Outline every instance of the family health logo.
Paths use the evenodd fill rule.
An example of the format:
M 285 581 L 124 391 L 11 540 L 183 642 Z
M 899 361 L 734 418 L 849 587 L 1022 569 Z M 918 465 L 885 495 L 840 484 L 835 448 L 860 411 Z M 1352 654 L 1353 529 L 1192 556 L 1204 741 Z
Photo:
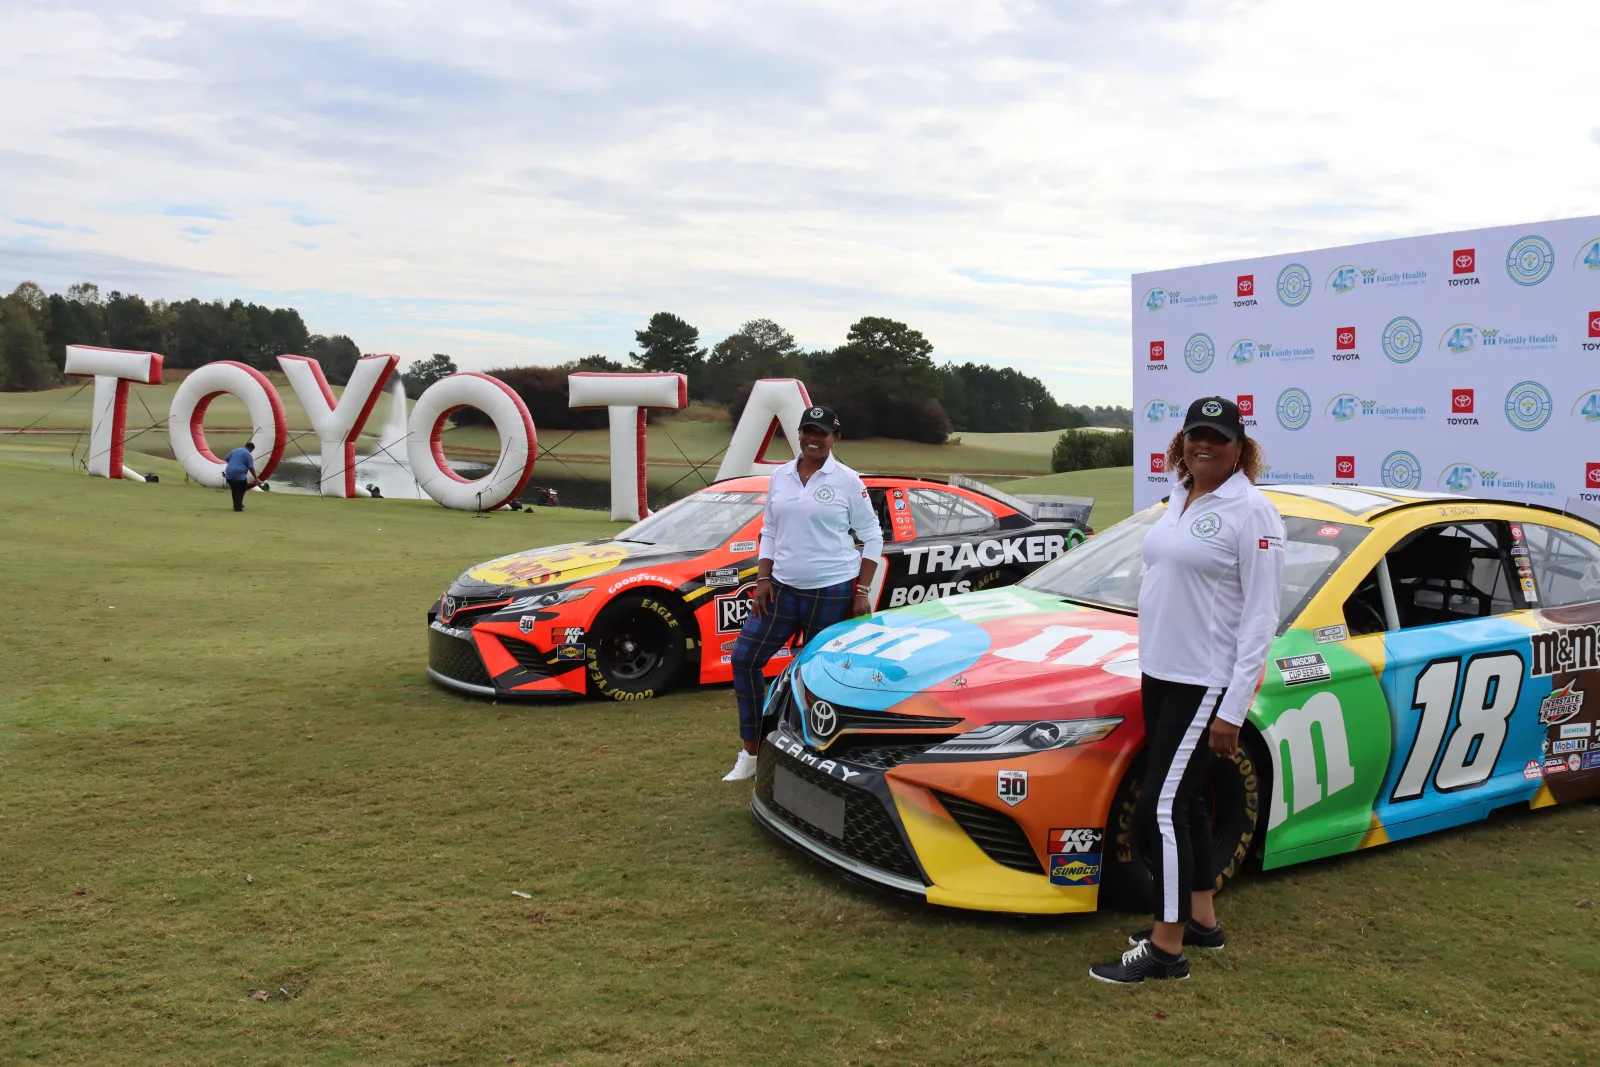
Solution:
M 1489 469 L 1462 462 L 1446 464 L 1437 478 L 1438 487 L 1452 493 L 1470 493 L 1480 489 L 1489 489 L 1528 496 L 1554 496 L 1556 489 L 1556 482 L 1546 479 L 1533 479 L 1516 477 L 1495 469 Z
M 1156 287 L 1147 291 L 1142 301 L 1147 311 L 1156 312 L 1168 307 L 1197 308 L 1216 307 L 1220 299 L 1216 293 L 1201 294 L 1187 293 L 1177 290 Z
M 1229 350 L 1229 359 L 1236 366 L 1246 365 L 1258 359 L 1282 362 L 1302 362 L 1315 358 L 1316 350 L 1314 346 L 1277 346 L 1267 342 L 1244 338 L 1233 343 Z
M 1422 421 L 1426 419 L 1427 411 L 1425 405 L 1386 404 L 1374 399 L 1364 399 L 1345 392 L 1334 397 L 1325 410 L 1325 415 L 1336 423 L 1348 423 L 1359 419 L 1374 418 L 1383 421 Z
M 1347 294 L 1358 290 L 1373 289 L 1392 289 L 1425 285 L 1428 279 L 1428 272 L 1422 269 L 1393 271 L 1374 267 L 1365 267 L 1353 264 L 1343 264 L 1333 269 L 1326 279 L 1325 288 L 1337 294 Z
M 1486 327 L 1464 322 L 1451 325 L 1440 336 L 1438 349 L 1460 355 L 1479 347 L 1514 352 L 1547 351 L 1557 349 L 1560 337 L 1554 333 L 1524 332 L 1511 332 L 1498 327 Z
M 1168 402 L 1160 399 L 1149 401 L 1144 410 L 1144 417 L 1150 424 L 1158 424 L 1167 420 L 1178 419 L 1183 416 L 1184 410 L 1181 405 Z

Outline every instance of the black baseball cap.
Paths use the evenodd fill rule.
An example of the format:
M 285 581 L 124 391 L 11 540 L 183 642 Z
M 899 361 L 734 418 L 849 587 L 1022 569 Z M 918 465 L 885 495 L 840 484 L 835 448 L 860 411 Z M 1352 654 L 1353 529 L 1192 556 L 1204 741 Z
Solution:
M 800 421 L 800 427 L 815 426 L 831 434 L 837 434 L 840 430 L 840 422 L 835 412 L 830 407 L 818 405 L 805 410 Z
M 1236 403 L 1220 396 L 1198 398 L 1189 406 L 1182 430 L 1186 433 L 1193 429 L 1203 427 L 1214 430 L 1230 441 L 1238 439 L 1244 432 L 1240 411 Z

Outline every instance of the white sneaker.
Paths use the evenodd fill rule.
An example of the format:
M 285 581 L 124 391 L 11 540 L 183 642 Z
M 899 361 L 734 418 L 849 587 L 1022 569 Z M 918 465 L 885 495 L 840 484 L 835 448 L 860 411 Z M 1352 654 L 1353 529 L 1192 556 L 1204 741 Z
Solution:
M 756 755 L 741 750 L 738 754 L 735 766 L 722 780 L 726 782 L 745 780 L 756 776 L 758 759 Z

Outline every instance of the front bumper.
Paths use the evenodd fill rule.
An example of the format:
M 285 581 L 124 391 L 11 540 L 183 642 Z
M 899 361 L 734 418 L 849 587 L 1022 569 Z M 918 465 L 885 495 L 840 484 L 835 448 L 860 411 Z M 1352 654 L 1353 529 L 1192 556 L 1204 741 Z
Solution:
M 431 618 L 428 627 L 428 675 L 436 683 L 468 694 L 505 699 L 565 698 L 582 695 L 585 686 L 582 665 L 553 661 L 551 655 L 525 642 L 498 635 L 483 627 L 466 628 L 449 626 Z
M 1005 811 L 967 799 L 981 794 L 975 783 L 987 783 L 992 794 L 996 764 L 968 762 L 910 762 L 885 770 L 831 758 L 810 748 L 780 723 L 764 740 L 751 810 L 759 823 L 787 844 L 852 877 L 935 904 L 965 909 L 1030 914 L 1054 914 L 1096 911 L 1099 885 L 1069 886 L 1052 884 L 1030 834 Z M 1073 817 L 1065 814 L 1057 825 L 1072 825 Z

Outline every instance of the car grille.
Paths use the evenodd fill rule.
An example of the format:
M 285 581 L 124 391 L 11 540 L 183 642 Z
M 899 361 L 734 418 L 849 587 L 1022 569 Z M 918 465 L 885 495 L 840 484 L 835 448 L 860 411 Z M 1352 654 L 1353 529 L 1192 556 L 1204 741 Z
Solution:
M 935 790 L 937 798 L 957 823 L 991 860 L 1005 867 L 1033 874 L 1045 874 L 1044 869 L 1021 827 L 1009 816 L 986 806 Z
M 919 882 L 925 881 L 882 801 L 867 791 L 846 785 L 830 776 L 791 759 L 781 757 L 770 744 L 765 746 L 758 764 L 757 793 L 775 815 L 803 835 L 823 843 L 871 867 Z M 774 780 L 780 765 L 784 771 L 805 783 L 844 801 L 843 836 L 838 837 L 802 818 L 775 801 Z
M 471 640 L 453 636 L 430 626 L 429 631 L 429 666 L 445 677 L 468 684 L 492 688 L 492 683 Z
M 959 725 L 962 720 L 958 718 L 910 715 L 850 707 L 831 702 L 837 717 L 836 735 L 844 731 L 886 730 L 930 730 L 945 729 Z M 788 695 L 786 720 L 794 731 L 802 736 L 802 710 L 797 699 L 798 692 L 791 686 Z
M 469 627 L 487 612 L 505 606 L 510 603 L 511 598 L 506 597 L 498 598 L 458 598 L 455 611 L 447 620 L 441 615 L 441 621 L 449 625 L 460 627 Z
M 528 673 L 543 677 L 549 675 L 550 666 L 547 660 L 547 654 L 529 643 L 509 638 L 501 638 L 501 644 L 518 664 Z
M 828 758 L 847 761 L 852 765 L 880 771 L 887 770 L 918 757 L 936 745 L 948 739 L 945 735 L 925 740 L 910 738 L 887 738 L 881 735 L 849 735 L 841 738 L 827 749 Z

